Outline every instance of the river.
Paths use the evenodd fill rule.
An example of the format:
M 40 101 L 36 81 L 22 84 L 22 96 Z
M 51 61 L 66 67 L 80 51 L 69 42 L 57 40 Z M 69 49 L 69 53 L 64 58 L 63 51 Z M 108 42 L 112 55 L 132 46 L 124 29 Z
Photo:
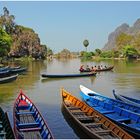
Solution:
M 61 107 L 61 103 L 60 88 L 63 88 L 79 98 L 81 98 L 79 94 L 79 85 L 81 84 L 93 90 L 109 97 L 114 98 L 112 94 L 112 90 L 115 89 L 117 93 L 128 96 L 133 97 L 140 99 L 140 61 L 111 60 L 97 61 L 89 61 L 83 62 L 79 59 L 67 59 L 59 60 L 55 59 L 51 61 L 44 60 L 46 61 L 35 61 L 29 62 L 25 64 L 21 64 L 28 66 L 28 72 L 19 76 L 17 80 L 13 82 L 5 84 L 0 84 L 0 106 L 6 111 L 7 111 L 12 125 L 13 127 L 13 115 L 12 117 L 13 109 L 13 105 L 16 98 L 21 88 L 27 95 L 36 105 L 46 120 L 53 134 L 55 139 L 72 139 L 83 138 L 83 136 L 73 129 L 65 119 L 65 115 L 62 114 Z M 44 79 L 41 77 L 41 73 L 56 74 L 79 73 L 79 67 L 83 64 L 91 66 L 96 65 L 110 66 L 114 65 L 113 71 L 103 72 L 97 73 L 96 77 L 67 78 L 59 79 Z

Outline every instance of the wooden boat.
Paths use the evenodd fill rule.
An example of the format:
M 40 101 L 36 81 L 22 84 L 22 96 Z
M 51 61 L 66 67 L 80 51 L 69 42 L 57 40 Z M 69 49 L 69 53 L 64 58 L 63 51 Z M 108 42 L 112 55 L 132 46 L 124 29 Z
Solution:
M 4 112 L 0 106 L 0 139 L 14 139 L 15 137 L 10 123 L 7 112 Z
M 96 72 L 109 71 L 113 69 L 114 67 L 115 66 L 111 66 L 111 67 L 100 69 L 95 70 L 95 72 Z M 85 69 L 81 70 L 78 71 L 82 72 L 91 72 L 90 68 L 89 70 L 83 70 Z
M 4 78 L 5 77 L 10 76 L 10 71 L 8 70 L 2 70 L 4 71 L 0 71 L 0 78 Z
M 21 73 L 27 71 L 27 68 L 25 67 L 22 68 L 22 67 L 18 68 L 10 68 L 10 73 L 14 74 L 15 73 Z
M 140 114 L 138 113 L 140 109 L 140 108 L 124 103 L 120 101 L 114 100 L 98 94 L 99 95 L 92 93 L 88 93 L 86 89 L 88 89 L 80 84 L 80 88 L 81 92 L 80 93 L 85 102 L 97 111 L 103 114 L 103 115 L 107 117 L 121 127 L 130 134 L 134 137 L 136 138 L 140 138 L 140 128 L 139 130 L 140 124 Z M 133 111 L 136 110 L 136 112 Z
M 0 72 L 3 71 L 10 69 L 9 68 L 9 66 L 5 66 L 5 67 L 0 68 Z
M 34 104 L 21 90 L 18 97 L 17 98 L 14 104 L 13 114 L 14 120 L 14 129 L 15 135 L 17 139 L 53 139 L 52 133 L 51 132 L 46 122 L 37 108 Z
M 122 95 L 118 94 L 121 96 L 129 100 L 138 104 L 140 104 L 140 100 L 129 97 Z M 116 94 L 116 93 L 115 92 L 115 94 Z
M 56 75 L 42 74 L 42 77 L 45 78 L 59 78 L 72 77 L 83 77 L 96 76 L 96 75 L 95 71 L 94 73 L 82 74 L 70 74 Z
M 131 136 L 118 126 L 116 125 L 108 119 L 98 112 L 94 110 L 94 109 L 90 107 L 86 104 L 75 97 L 63 89 L 61 91 L 62 99 L 62 103 L 67 112 L 74 121 L 79 127 L 79 129 L 82 129 L 90 138 L 103 139 L 116 139 L 114 138 L 121 139 L 132 139 L 133 137 Z
M 116 99 L 124 102 L 132 105 L 140 108 L 140 100 L 138 100 L 128 97 L 121 95 L 117 93 L 113 92 L 113 94 Z
M 18 74 L 10 76 L 9 76 L 2 78 L 0 78 L 0 84 L 11 82 L 17 79 L 18 75 Z

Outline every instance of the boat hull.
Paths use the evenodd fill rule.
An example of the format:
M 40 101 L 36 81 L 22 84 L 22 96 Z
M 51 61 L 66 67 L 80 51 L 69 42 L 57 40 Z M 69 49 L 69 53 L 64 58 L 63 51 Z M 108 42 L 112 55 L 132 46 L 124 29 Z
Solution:
M 88 74 L 73 74 L 59 75 L 52 75 L 42 74 L 42 77 L 45 78 L 60 78 L 73 77 L 83 77 L 96 76 L 96 73 L 92 73 Z
M 94 71 L 96 72 L 109 71 L 113 69 L 115 67 L 114 66 L 106 68 L 102 69 L 98 69 Z M 91 70 L 78 70 L 81 72 L 91 72 Z
M 53 139 L 52 133 L 51 132 L 46 122 L 37 108 L 31 100 L 21 91 L 20 92 L 20 93 L 16 100 L 14 104 L 13 112 L 14 122 L 14 129 L 15 135 L 17 139 Z
M 98 138 L 103 139 L 109 138 L 107 139 L 114 138 L 119 138 L 130 139 L 131 136 L 124 131 L 101 114 L 90 107 L 83 102 L 78 99 L 63 89 L 61 91 L 62 98 L 62 102 L 63 106 L 69 115 L 70 118 L 74 120 L 74 121 L 79 127 L 81 129 L 91 138 Z M 102 126 L 103 129 L 100 129 L 98 125 L 99 123 L 101 127 Z M 100 132 L 97 130 L 100 130 L 101 133 L 97 133 Z M 108 131 L 111 133 L 106 133 Z M 104 136 L 101 134 L 104 133 Z
M 1 78 L 0 79 L 0 84 L 8 83 L 16 80 L 18 76 L 18 74 L 10 76 L 7 77 Z
M 0 122 L 1 129 L 0 127 L 1 134 L 0 132 L 0 139 L 14 139 L 15 137 L 10 123 L 7 112 L 5 113 L 0 106 L 0 120 L 1 124 Z
M 134 137 L 136 138 L 140 138 L 140 130 L 137 128 L 136 130 L 135 126 L 138 127 L 136 124 L 140 122 L 138 121 L 140 118 L 139 114 L 132 112 L 129 110 L 127 110 L 120 107 L 122 106 L 116 106 L 111 104 L 112 98 L 109 103 L 109 98 L 106 97 L 98 94 L 91 93 L 85 92 L 88 90 L 83 90 L 87 88 L 85 87 L 86 88 L 82 88 L 80 94 L 85 102 L 90 106 L 96 110 L 101 113 L 112 121 L 116 123 L 119 127 L 120 126 L 126 131 Z M 82 87 L 84 87 L 83 85 Z M 120 105 L 122 105 L 121 103 Z

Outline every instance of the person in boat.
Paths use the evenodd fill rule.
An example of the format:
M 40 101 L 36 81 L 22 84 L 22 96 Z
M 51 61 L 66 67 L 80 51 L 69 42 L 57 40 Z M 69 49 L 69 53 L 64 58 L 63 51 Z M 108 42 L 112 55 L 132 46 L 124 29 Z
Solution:
M 84 65 L 81 65 L 80 67 L 80 71 L 84 71 Z
M 99 64 L 98 69 L 101 69 Z
M 90 69 L 88 65 L 86 67 L 87 72 L 88 71 L 90 71 Z
M 101 64 L 100 69 L 103 69 L 103 66 Z

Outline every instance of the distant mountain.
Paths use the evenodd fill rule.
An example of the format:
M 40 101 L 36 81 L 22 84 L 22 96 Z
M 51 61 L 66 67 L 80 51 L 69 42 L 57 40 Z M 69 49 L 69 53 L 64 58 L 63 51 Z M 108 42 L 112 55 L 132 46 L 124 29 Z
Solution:
M 107 50 L 111 50 L 115 48 L 116 48 L 116 38 L 122 33 L 124 33 L 134 36 L 138 34 L 140 34 L 140 19 L 138 19 L 133 25 L 131 28 L 128 24 L 125 23 L 116 28 L 114 32 L 110 33 L 108 37 L 108 42 L 107 42 L 102 50 L 107 51 Z

